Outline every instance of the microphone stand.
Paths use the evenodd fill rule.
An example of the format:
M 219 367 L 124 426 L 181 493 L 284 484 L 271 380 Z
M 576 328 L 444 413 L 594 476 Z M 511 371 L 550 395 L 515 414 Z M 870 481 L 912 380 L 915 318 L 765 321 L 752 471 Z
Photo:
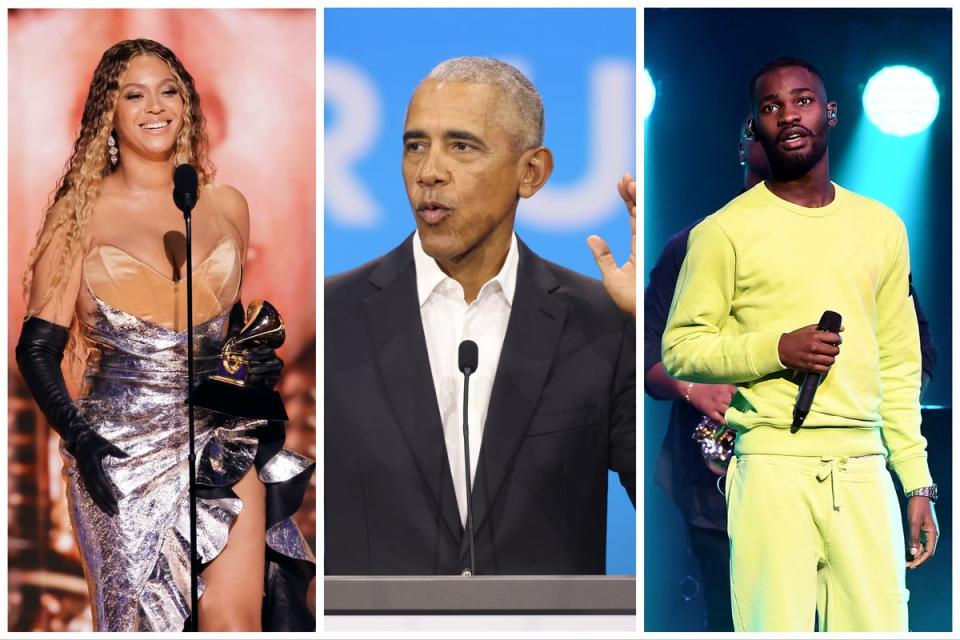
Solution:
M 469 404 L 468 400 L 469 378 L 471 374 L 471 368 L 467 367 L 463 369 L 464 377 L 463 423 L 465 477 L 466 485 L 467 509 L 467 527 L 470 562 L 470 576 L 475 575 L 474 534 L 473 509 L 470 456 L 468 421 Z
M 197 632 L 199 619 L 198 598 L 197 515 L 194 403 L 193 399 L 194 377 L 193 305 L 191 213 L 189 208 L 184 210 L 185 223 L 187 292 L 188 393 L 187 398 L 188 412 L 189 452 L 188 456 L 189 466 L 190 563 L 191 573 L 191 632 Z
M 190 631 L 197 632 L 199 624 L 198 591 L 198 576 L 199 562 L 197 550 L 197 498 L 196 475 L 194 403 L 193 397 L 194 383 L 194 369 L 192 251 L 192 235 L 191 212 L 196 203 L 196 177 L 193 177 L 192 192 L 179 194 L 175 185 L 174 197 L 175 203 L 183 212 L 185 223 L 186 270 L 187 288 L 187 385 L 188 431 L 189 450 L 188 454 L 189 476 L 189 508 L 190 528 L 189 533 L 190 555 L 190 577 L 191 599 Z M 178 177 L 175 173 L 175 184 Z

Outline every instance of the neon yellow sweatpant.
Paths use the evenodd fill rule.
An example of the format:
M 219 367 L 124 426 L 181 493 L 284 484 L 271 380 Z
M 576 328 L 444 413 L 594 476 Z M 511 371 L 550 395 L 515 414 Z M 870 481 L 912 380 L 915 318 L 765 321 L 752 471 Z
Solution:
M 726 479 L 729 533 L 731 545 L 731 601 L 736 631 L 813 631 L 816 611 L 820 631 L 908 631 L 907 592 L 905 585 L 905 546 L 899 504 L 883 456 L 846 457 L 806 457 L 751 454 L 732 459 Z

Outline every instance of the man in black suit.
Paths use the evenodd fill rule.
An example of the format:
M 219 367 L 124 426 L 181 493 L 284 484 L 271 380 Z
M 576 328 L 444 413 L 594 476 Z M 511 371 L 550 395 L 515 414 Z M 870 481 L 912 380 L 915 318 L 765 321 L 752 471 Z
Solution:
M 549 179 L 554 159 L 543 143 L 543 106 L 535 87 L 515 68 L 490 58 L 457 58 L 438 65 L 417 88 L 409 104 L 404 130 L 403 177 L 418 230 L 390 253 L 325 282 L 325 562 L 327 574 L 455 574 L 469 567 L 467 511 L 473 512 L 477 574 L 604 574 L 608 471 L 616 470 L 632 501 L 635 497 L 635 253 L 619 268 L 602 238 L 587 239 L 605 279 L 603 284 L 540 258 L 515 237 L 513 228 L 518 199 L 533 196 Z M 457 367 L 457 346 L 467 338 L 479 343 L 479 362 L 470 382 L 470 447 L 464 447 L 462 432 L 463 377 Z M 635 235 L 635 181 L 625 175 L 618 187 L 630 213 Z M 468 497 L 464 460 L 470 451 L 472 496 Z

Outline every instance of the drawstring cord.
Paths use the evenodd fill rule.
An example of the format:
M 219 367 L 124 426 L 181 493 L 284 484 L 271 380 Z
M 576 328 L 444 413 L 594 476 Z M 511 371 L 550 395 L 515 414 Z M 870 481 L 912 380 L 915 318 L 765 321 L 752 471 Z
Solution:
M 841 506 L 838 502 L 837 498 L 836 485 L 837 480 L 836 475 L 837 472 L 845 472 L 848 458 L 844 457 L 833 458 L 829 457 L 822 457 L 820 461 L 820 469 L 816 477 L 821 483 L 830 478 L 831 493 L 834 511 L 839 511 Z

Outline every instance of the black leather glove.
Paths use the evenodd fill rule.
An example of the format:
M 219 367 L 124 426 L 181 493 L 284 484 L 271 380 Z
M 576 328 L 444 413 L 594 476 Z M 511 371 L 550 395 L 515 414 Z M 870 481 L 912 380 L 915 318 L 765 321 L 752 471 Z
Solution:
M 76 459 L 78 470 L 93 501 L 108 515 L 115 515 L 119 512 L 116 498 L 102 463 L 104 457 L 108 455 L 124 459 L 127 454 L 93 431 L 69 396 L 60 366 L 69 335 L 66 328 L 33 316 L 24 323 L 16 350 L 17 363 L 27 385 L 44 414 L 64 441 L 68 452 Z
M 248 367 L 246 381 L 250 384 L 271 389 L 275 387 L 281 375 L 284 364 L 282 360 L 277 357 L 274 349 L 266 346 L 258 346 L 246 352 Z M 238 301 L 231 310 L 230 321 L 228 336 L 236 335 L 242 328 L 245 322 L 243 307 Z
M 274 349 L 264 346 L 258 346 L 247 352 L 248 364 L 247 383 L 271 389 L 275 387 L 279 380 L 284 364 L 282 360 L 277 357 Z

